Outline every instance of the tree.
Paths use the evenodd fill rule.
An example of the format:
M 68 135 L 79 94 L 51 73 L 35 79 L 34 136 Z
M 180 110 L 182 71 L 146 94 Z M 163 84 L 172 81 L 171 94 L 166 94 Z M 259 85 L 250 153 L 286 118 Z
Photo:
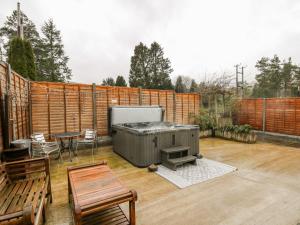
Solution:
M 185 85 L 184 85 L 182 80 L 182 76 L 178 76 L 175 84 L 175 92 L 180 93 L 184 93 L 186 89 Z
M 150 84 L 149 65 L 149 50 L 145 44 L 141 43 L 139 45 L 135 46 L 134 53 L 134 54 L 131 58 L 131 63 L 129 75 L 129 83 L 131 87 L 134 87 L 149 88 Z
M 41 51 L 41 40 L 38 32 L 34 23 L 21 11 L 20 13 L 22 20 L 23 18 L 23 23 L 24 39 L 30 42 L 35 56 L 35 62 L 37 69 L 40 62 L 39 60 L 39 56 Z M 4 24 L 0 29 L 0 37 L 3 41 L 3 55 L 7 55 L 8 57 L 9 45 L 9 40 L 12 40 L 17 34 L 17 10 L 14 10 L 12 14 L 8 16 Z
M 196 83 L 194 79 L 192 79 L 189 92 L 198 92 L 199 91 L 198 84 Z
M 15 37 L 9 43 L 8 62 L 11 65 L 12 69 L 18 73 L 26 78 L 27 78 L 27 69 L 26 56 L 24 44 L 23 40 L 21 38 Z
M 170 77 L 170 75 L 173 71 L 170 64 L 170 60 L 168 58 L 164 58 L 164 54 L 163 50 L 160 45 L 156 42 L 152 42 L 149 53 L 150 71 L 150 76 L 151 82 L 149 88 L 156 89 L 172 89 L 172 83 Z
M 115 82 L 113 78 L 111 77 L 109 77 L 105 79 L 102 81 L 102 86 L 115 86 Z
M 172 83 L 170 77 L 170 73 L 173 71 L 171 67 L 169 59 L 164 57 L 164 53 L 162 47 L 156 42 L 152 42 L 150 49 L 142 43 L 136 46 L 135 45 L 134 54 L 131 58 L 131 63 L 129 75 L 129 83 L 131 87 L 151 88 L 162 89 L 172 89 Z
M 256 67 L 259 73 L 256 75 L 256 79 L 257 83 L 255 84 L 252 92 L 252 96 L 257 97 L 270 97 L 293 96 L 298 95 L 298 86 L 299 82 L 298 76 L 300 69 L 297 65 L 293 64 L 290 57 L 287 61 L 285 60 L 281 61 L 277 55 L 273 55 L 275 56 L 271 59 L 266 57 L 262 57 L 256 64 L 255 68 Z
M 26 40 L 25 39 L 24 44 L 25 55 L 26 63 L 27 77 L 32 80 L 36 80 L 36 69 L 34 55 L 32 47 L 30 42 Z
M 126 87 L 127 85 L 127 84 L 123 76 L 117 76 L 115 84 L 115 86 L 122 86 Z
M 56 27 L 52 19 L 47 20 L 42 27 L 42 32 L 44 36 L 42 39 L 42 45 L 43 49 L 41 53 L 41 64 L 39 69 L 41 73 L 39 79 L 43 80 L 52 81 L 64 82 L 70 80 L 71 76 L 71 69 L 67 65 L 69 57 L 65 56 L 64 47 L 61 37 L 60 32 Z

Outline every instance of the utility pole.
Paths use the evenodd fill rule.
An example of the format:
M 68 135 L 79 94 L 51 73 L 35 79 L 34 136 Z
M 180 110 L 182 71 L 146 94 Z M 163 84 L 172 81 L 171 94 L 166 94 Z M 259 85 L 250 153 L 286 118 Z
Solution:
M 239 69 L 239 64 L 237 64 L 236 66 L 235 64 L 236 72 L 236 95 L 237 97 L 239 92 L 238 91 L 239 83 L 238 79 Z
M 242 81 L 241 87 L 242 91 L 242 99 L 244 96 L 244 68 L 245 68 L 243 65 L 241 69 Z
M 241 96 L 243 99 L 244 95 L 244 68 L 245 70 L 246 66 L 241 66 L 241 64 L 237 64 L 236 66 L 235 64 L 236 72 L 236 96 L 239 96 L 239 88 L 241 88 Z M 239 75 L 241 75 L 241 82 L 239 82 Z M 241 71 L 240 69 L 241 67 Z
M 20 6 L 20 2 L 18 2 L 17 5 L 17 36 L 23 40 L 24 37 L 23 32 L 23 18 L 21 16 Z

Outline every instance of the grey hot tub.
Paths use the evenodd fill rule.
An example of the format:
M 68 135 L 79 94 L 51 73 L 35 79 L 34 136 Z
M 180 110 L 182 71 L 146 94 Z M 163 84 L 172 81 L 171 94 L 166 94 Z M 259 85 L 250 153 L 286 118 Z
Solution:
M 140 167 L 144 167 L 154 164 L 160 163 L 160 150 L 174 146 L 190 146 L 189 155 L 195 155 L 199 154 L 199 127 L 195 125 L 182 125 L 166 122 L 161 122 L 163 113 L 162 108 L 158 107 L 154 107 L 134 107 L 146 117 L 143 120 L 141 114 L 139 118 L 136 114 L 132 113 L 133 108 L 131 107 L 127 112 L 126 107 L 113 107 L 111 110 L 111 118 L 113 145 L 113 151 L 120 155 L 136 166 Z M 127 121 L 124 123 L 119 123 L 123 121 Z M 123 109 L 118 112 L 119 108 Z M 119 118 L 123 116 L 123 120 Z M 118 121 L 118 123 L 114 123 L 114 121 Z M 132 121 L 139 121 L 137 123 Z

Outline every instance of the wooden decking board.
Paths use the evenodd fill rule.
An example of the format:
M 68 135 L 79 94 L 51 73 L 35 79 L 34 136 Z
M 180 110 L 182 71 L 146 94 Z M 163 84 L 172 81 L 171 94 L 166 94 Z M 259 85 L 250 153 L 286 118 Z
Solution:
M 136 168 L 113 152 L 111 146 L 102 147 L 95 151 L 93 159 L 89 150 L 79 151 L 79 158 L 71 163 L 67 161 L 67 153 L 64 153 L 65 162 L 62 164 L 55 160 L 51 161 L 52 190 L 54 200 L 48 211 L 46 225 L 52 225 L 69 224 L 72 219 L 67 197 L 67 183 L 66 166 L 77 165 L 107 160 L 108 164 L 125 185 L 136 190 L 139 196 L 136 206 L 137 224 L 146 225 L 155 225 L 159 224 L 170 225 L 180 225 L 184 224 L 195 225 L 222 225 L 226 224 L 235 225 L 247 224 L 258 225 L 295 225 L 300 222 L 300 152 L 298 148 L 260 142 L 256 144 L 246 144 L 213 138 L 200 139 L 200 151 L 204 157 L 237 167 L 239 171 L 182 189 L 179 189 L 171 183 L 154 173 L 149 173 L 146 168 Z M 126 215 L 128 215 L 128 210 L 122 205 Z

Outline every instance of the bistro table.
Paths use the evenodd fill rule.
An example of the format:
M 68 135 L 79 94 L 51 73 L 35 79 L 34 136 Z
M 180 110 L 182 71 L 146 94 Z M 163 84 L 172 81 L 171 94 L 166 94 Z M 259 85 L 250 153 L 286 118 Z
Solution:
M 68 148 L 70 161 L 72 161 L 71 155 L 71 151 L 73 151 L 73 155 L 76 155 L 74 151 L 73 144 L 73 139 L 78 137 L 82 134 L 79 132 L 65 132 L 61 133 L 55 134 L 53 135 L 58 139 L 60 139 L 61 150 L 67 149 L 63 141 L 64 139 L 68 139 Z

